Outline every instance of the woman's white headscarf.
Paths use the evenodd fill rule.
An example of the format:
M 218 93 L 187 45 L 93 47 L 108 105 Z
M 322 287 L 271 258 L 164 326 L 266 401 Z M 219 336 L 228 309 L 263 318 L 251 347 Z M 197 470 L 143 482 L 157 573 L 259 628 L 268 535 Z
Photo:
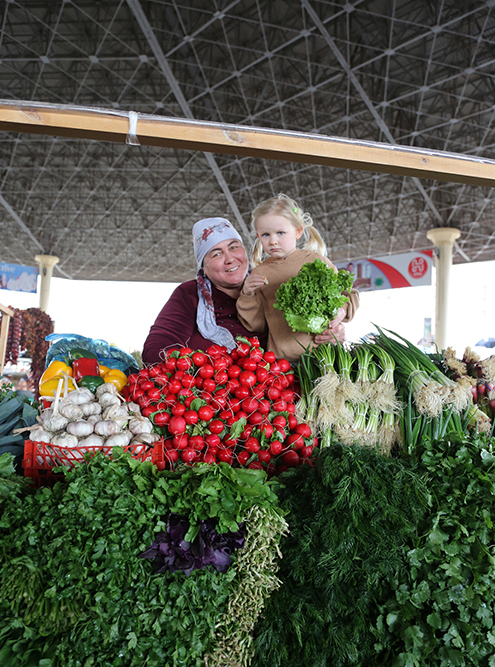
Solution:
M 230 331 L 220 326 L 216 322 L 212 293 L 211 283 L 202 270 L 203 260 L 207 253 L 218 243 L 226 240 L 237 239 L 242 242 L 242 238 L 229 221 L 222 218 L 209 218 L 198 221 L 193 228 L 193 241 L 198 270 L 196 279 L 199 299 L 196 319 L 199 331 L 205 339 L 226 347 L 230 351 L 236 346 L 235 341 Z

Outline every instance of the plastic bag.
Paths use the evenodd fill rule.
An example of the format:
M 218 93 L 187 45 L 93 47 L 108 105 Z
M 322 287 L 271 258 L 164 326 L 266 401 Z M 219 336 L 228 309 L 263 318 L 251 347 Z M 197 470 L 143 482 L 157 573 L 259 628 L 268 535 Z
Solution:
M 46 368 L 54 360 L 66 361 L 67 355 L 72 348 L 77 347 L 88 350 L 96 355 L 100 364 L 113 369 L 117 369 L 127 374 L 139 371 L 137 364 L 133 356 L 101 339 L 92 339 L 76 334 L 62 334 L 54 333 L 46 336 L 45 340 L 51 343 L 46 358 Z

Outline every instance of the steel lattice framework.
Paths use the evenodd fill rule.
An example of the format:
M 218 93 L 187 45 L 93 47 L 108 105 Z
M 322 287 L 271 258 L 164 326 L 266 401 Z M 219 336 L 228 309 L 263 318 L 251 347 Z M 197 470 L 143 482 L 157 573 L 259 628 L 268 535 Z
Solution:
M 0 10 L 0 98 L 68 104 L 338 136 L 495 158 L 495 1 L 421 0 L 359 0 L 335 2 L 320 0 L 6 0 Z M 495 259 L 494 191 L 490 188 L 301 164 L 170 149 L 4 132 L 0 133 L 0 261 L 35 265 L 34 256 L 41 253 L 60 256 L 54 274 L 79 279 L 182 281 L 195 273 L 189 230 L 198 218 L 226 216 L 243 232 L 249 226 L 250 212 L 259 201 L 282 191 L 292 196 L 313 216 L 328 245 L 333 262 L 431 248 L 425 231 L 438 226 L 457 227 L 462 233 L 454 252 L 454 262 Z

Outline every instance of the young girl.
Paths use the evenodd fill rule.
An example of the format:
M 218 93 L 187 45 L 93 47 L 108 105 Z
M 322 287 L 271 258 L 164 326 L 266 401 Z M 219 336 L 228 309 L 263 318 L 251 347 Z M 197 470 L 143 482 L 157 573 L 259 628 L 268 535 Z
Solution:
M 293 200 L 284 194 L 267 200 L 258 205 L 252 213 L 252 229 L 256 239 L 251 258 L 252 272 L 246 279 L 236 305 L 240 322 L 250 331 L 259 331 L 268 329 L 268 349 L 274 351 L 278 358 L 285 358 L 293 362 L 297 361 L 310 343 L 335 342 L 334 334 L 342 338 L 343 330 L 342 322 L 351 321 L 359 304 L 359 296 L 357 290 L 352 290 L 348 301 L 329 325 L 328 330 L 317 336 L 301 332 L 293 332 L 287 323 L 282 312 L 273 308 L 278 287 L 296 275 L 304 264 L 311 263 L 318 258 L 336 271 L 335 267 L 326 256 L 326 248 L 322 238 L 315 228 L 310 215 L 303 212 Z M 297 249 L 298 239 L 306 239 L 303 249 Z M 262 261 L 264 252 L 267 257 Z

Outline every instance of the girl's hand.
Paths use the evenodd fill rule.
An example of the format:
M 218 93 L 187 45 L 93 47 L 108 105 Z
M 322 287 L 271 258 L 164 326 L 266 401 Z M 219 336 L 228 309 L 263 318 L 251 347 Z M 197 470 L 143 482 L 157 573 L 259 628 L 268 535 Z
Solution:
M 320 334 L 315 336 L 315 343 L 318 345 L 324 343 L 334 343 L 337 341 L 340 343 L 344 342 L 345 338 L 345 328 L 342 322 L 346 315 L 346 310 L 341 306 L 336 316 L 329 324 L 329 328 Z
M 253 294 L 258 289 L 262 286 L 266 284 L 266 278 L 262 275 L 252 273 L 246 277 L 242 290 L 242 294 L 249 296 Z

